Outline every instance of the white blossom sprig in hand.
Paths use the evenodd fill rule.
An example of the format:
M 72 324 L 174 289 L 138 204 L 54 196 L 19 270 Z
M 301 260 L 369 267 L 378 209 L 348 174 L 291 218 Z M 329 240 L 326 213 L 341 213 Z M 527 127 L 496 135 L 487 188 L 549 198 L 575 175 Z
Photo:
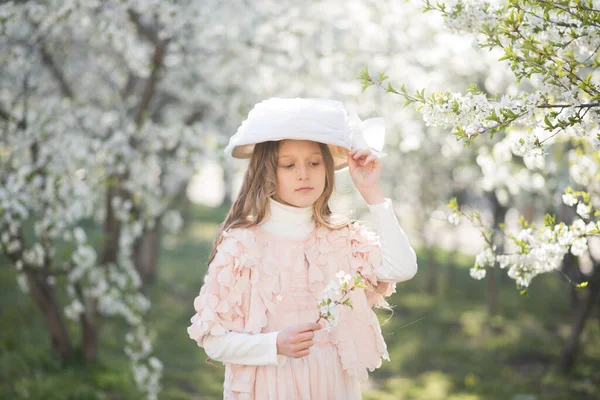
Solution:
M 336 308 L 337 305 L 344 305 L 353 308 L 349 297 L 347 297 L 351 291 L 360 288 L 368 288 L 363 282 L 363 277 L 358 273 L 354 276 L 347 274 L 343 271 L 339 271 L 336 275 L 337 280 L 332 280 L 323 291 L 323 296 L 319 301 L 317 305 L 319 309 L 319 317 L 317 323 L 322 319 L 329 321 L 325 329 L 327 332 L 337 324 L 339 316 L 339 312 Z

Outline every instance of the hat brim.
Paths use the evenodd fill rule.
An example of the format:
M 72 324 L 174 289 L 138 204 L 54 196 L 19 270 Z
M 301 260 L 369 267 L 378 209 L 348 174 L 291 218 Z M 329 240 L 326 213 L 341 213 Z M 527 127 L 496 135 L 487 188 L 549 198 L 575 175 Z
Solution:
M 348 166 L 347 155 L 348 155 L 348 151 L 345 147 L 331 144 L 327 144 L 332 156 L 334 163 L 334 170 L 338 171 Z M 251 158 L 254 148 L 255 144 L 248 144 L 244 145 L 236 146 L 232 149 L 231 156 L 240 159 L 246 159 Z

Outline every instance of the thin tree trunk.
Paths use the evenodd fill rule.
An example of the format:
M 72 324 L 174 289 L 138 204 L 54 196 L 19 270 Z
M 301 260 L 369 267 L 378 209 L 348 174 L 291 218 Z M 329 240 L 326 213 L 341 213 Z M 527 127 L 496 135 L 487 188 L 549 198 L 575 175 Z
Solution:
M 594 306 L 600 301 L 600 265 L 595 264 L 593 273 L 589 280 L 589 285 L 588 296 L 580 304 L 580 306 L 577 310 L 573 320 L 570 335 L 564 346 L 559 364 L 559 367 L 566 372 L 570 371 L 574 365 L 579 347 L 582 332 Z
M 487 302 L 487 308 L 488 316 L 496 315 L 497 310 L 497 300 L 498 296 L 497 294 L 496 271 L 496 267 L 486 267 L 486 278 L 487 294 L 486 298 Z
M 486 278 L 487 294 L 486 301 L 487 299 L 488 316 L 496 315 L 498 302 L 496 266 L 486 268 Z M 488 193 L 488 198 L 492 205 L 493 217 L 493 227 L 495 232 L 500 229 L 500 225 L 504 223 L 508 209 L 500 203 L 495 193 Z M 494 233 L 492 237 L 492 241 L 497 247 L 496 252 L 503 252 L 504 243 L 504 239 L 500 234 Z
M 43 314 L 46 326 L 50 334 L 52 348 L 64 361 L 73 358 L 73 351 L 70 339 L 58 304 L 56 300 L 53 288 L 43 279 L 39 277 L 33 272 L 25 271 L 30 293 L 35 302 Z
M 98 331 L 96 327 L 93 322 L 94 317 L 85 312 L 80 317 L 82 349 L 85 361 L 93 361 L 97 358 L 98 344 Z
M 145 231 L 142 237 L 138 239 L 134 245 L 133 254 L 133 261 L 142 281 L 143 289 L 149 284 L 155 281 L 158 271 L 158 265 L 159 253 L 162 235 L 162 230 L 161 217 L 158 217 L 154 227 Z M 185 210 L 181 214 L 185 223 L 189 216 L 186 218 L 185 213 L 187 204 L 187 211 L 189 214 L 189 200 L 187 196 L 186 185 L 182 185 L 175 196 L 169 208 L 174 207 Z
M 96 359 L 98 347 L 98 335 L 95 323 L 95 317 L 92 313 L 91 307 L 87 306 L 84 313 L 81 314 L 79 319 L 80 323 L 81 345 L 84 358 L 87 361 L 92 361 Z M 85 301 L 83 291 L 80 284 L 78 282 L 75 286 L 76 291 L 79 298 Z
M 157 273 L 158 256 L 159 252 L 161 232 L 161 226 L 158 222 L 154 227 L 146 232 L 136 245 L 134 252 L 134 263 L 139 274 L 144 288 L 155 280 Z
M 110 184 L 107 190 L 105 203 L 106 213 L 106 218 L 104 222 L 103 233 L 104 242 L 99 264 L 105 266 L 112 263 L 116 265 L 119 246 L 119 240 L 121 232 L 121 223 L 116 217 L 111 204 L 114 197 L 124 195 L 118 184 Z M 81 345 L 83 350 L 84 356 L 87 361 L 92 361 L 96 359 L 99 344 L 98 339 L 100 327 L 102 320 L 98 312 L 98 303 L 97 299 L 90 299 L 87 305 L 85 312 L 81 317 L 80 321 L 81 329 Z M 120 182 L 120 178 L 115 176 L 108 180 L 113 180 Z

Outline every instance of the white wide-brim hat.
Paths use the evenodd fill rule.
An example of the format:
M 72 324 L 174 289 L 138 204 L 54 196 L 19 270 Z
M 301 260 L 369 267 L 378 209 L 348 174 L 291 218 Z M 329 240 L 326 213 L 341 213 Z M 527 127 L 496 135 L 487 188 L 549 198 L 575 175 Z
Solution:
M 310 140 L 327 144 L 333 157 L 335 170 L 339 170 L 348 166 L 347 158 L 348 150 L 357 150 L 368 149 L 381 158 L 387 154 L 382 152 L 385 135 L 385 126 L 383 118 L 372 118 L 361 121 L 352 107 L 345 108 L 340 101 L 322 98 L 270 98 L 255 105 L 252 109 L 235 134 L 231 137 L 225 153 L 236 158 L 250 158 L 254 149 L 254 144 L 269 141 L 277 141 L 287 139 Z

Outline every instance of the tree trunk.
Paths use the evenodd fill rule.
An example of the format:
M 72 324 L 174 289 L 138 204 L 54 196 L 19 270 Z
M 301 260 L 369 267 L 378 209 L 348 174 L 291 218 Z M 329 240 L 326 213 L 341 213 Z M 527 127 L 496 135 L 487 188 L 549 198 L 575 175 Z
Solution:
M 497 310 L 497 294 L 496 271 L 496 267 L 487 267 L 486 275 L 487 299 L 487 308 L 488 316 L 496 315 Z
M 183 221 L 182 226 L 182 230 L 187 230 L 192 220 L 192 204 L 190 200 L 187 195 L 187 190 L 186 192 L 187 184 L 183 191 L 182 197 L 179 204 L 179 210 Z
M 161 232 L 161 225 L 158 221 L 154 228 L 148 230 L 136 244 L 134 251 L 134 263 L 139 274 L 144 288 L 155 280 L 157 273 L 158 256 L 159 252 Z
M 56 300 L 53 288 L 43 279 L 34 272 L 29 272 L 25 272 L 27 278 L 30 294 L 41 311 L 44 317 L 45 323 L 50 335 L 52 349 L 64 360 L 70 360 L 73 356 L 73 351 L 70 339 L 58 304 Z
M 120 183 L 108 185 L 105 203 L 106 213 L 106 217 L 103 228 L 103 236 L 104 242 L 99 264 L 105 266 L 111 263 L 116 264 L 119 247 L 119 241 L 121 230 L 121 222 L 116 218 L 111 204 L 114 197 L 117 196 L 123 197 L 123 192 L 120 187 Z M 85 360 L 96 360 L 99 342 L 98 338 L 100 327 L 102 320 L 98 312 L 98 301 L 91 298 L 87 305 L 85 312 L 80 318 L 81 334 L 81 345 Z M 114 179 L 120 182 L 119 177 L 113 176 Z
M 92 361 L 96 360 L 98 348 L 98 334 L 97 329 L 94 323 L 94 316 L 90 315 L 89 310 L 85 310 L 87 311 L 80 316 L 81 336 L 81 343 L 84 359 L 87 361 Z
M 563 371 L 568 372 L 571 370 L 575 362 L 582 332 L 594 306 L 600 301 L 600 265 L 595 264 L 593 273 L 589 280 L 589 285 L 588 296 L 581 302 L 577 310 L 572 323 L 571 333 L 564 346 L 559 364 L 559 366 Z
M 497 292 L 497 286 L 496 266 L 486 268 L 487 303 L 488 313 L 489 316 L 496 314 L 497 310 L 498 297 Z M 500 229 L 500 224 L 504 224 L 508 209 L 500 203 L 495 193 L 491 192 L 487 196 L 492 205 L 493 217 L 493 226 L 494 232 Z M 495 233 L 492 236 L 492 241 L 496 246 L 496 252 L 503 253 L 504 243 L 504 239 L 502 235 Z

